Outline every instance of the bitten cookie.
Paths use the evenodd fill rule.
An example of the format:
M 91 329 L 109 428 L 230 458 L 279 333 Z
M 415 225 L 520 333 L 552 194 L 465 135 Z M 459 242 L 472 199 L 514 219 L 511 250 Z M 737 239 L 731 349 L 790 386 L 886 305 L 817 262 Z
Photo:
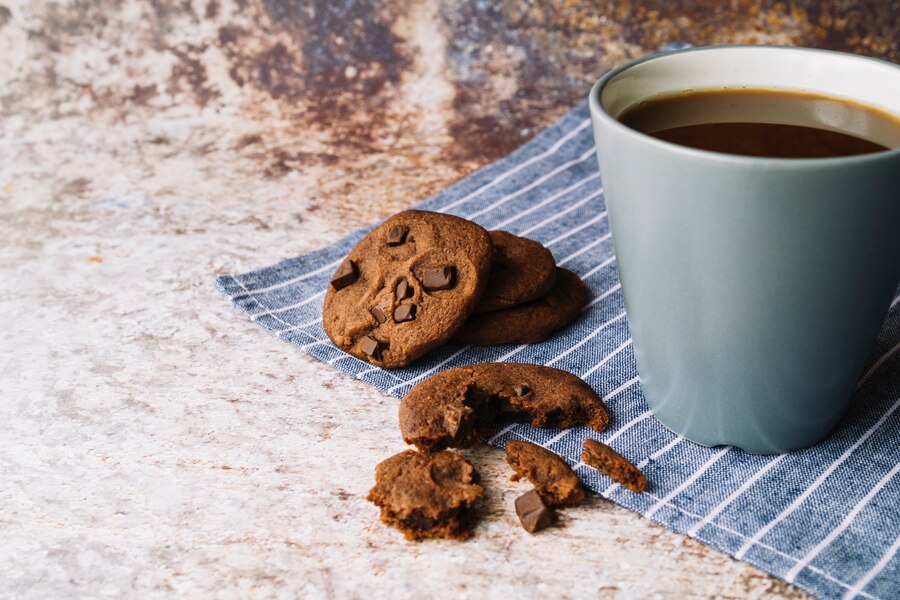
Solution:
M 576 376 L 565 371 L 541 365 L 514 363 L 482 363 L 443 371 L 419 383 L 408 392 L 400 403 L 399 420 L 403 440 L 425 450 L 437 450 L 448 447 L 468 447 L 477 442 L 479 433 L 489 429 L 500 413 L 525 413 L 534 427 L 554 427 L 567 428 L 586 423 L 597 431 L 603 431 L 608 423 L 608 413 L 601 399 L 592 388 Z
M 513 307 L 544 296 L 552 287 L 556 278 L 556 268 L 555 261 L 550 251 L 538 242 L 503 231 L 489 231 L 494 249 L 494 258 L 489 281 L 486 289 L 474 312 L 479 313 L 499 310 Z
M 506 443 L 506 457 L 508 463 L 515 473 L 511 480 L 516 481 L 523 477 L 527 478 L 533 485 L 545 504 L 549 507 L 572 506 L 580 504 L 584 498 L 584 492 L 579 479 L 566 462 L 558 455 L 540 446 L 529 442 L 511 440 Z
M 432 538 L 465 539 L 469 537 L 475 520 L 473 505 L 483 493 L 478 474 L 472 465 L 460 455 L 447 451 L 430 454 L 407 450 L 390 457 L 376 466 L 376 483 L 366 498 L 381 508 L 381 521 L 400 530 L 410 540 Z
M 556 268 L 556 282 L 545 297 L 511 308 L 472 315 L 458 331 L 454 337 L 457 341 L 478 345 L 488 345 L 518 343 L 535 343 L 543 341 L 552 333 L 576 319 L 579 315 L 588 298 L 587 288 L 577 275 L 565 269 Z
M 448 341 L 473 310 L 487 285 L 494 248 L 487 232 L 476 224 L 454 216 L 422 211 L 404 211 L 391 217 L 361 240 L 335 272 L 325 296 L 323 312 L 323 326 L 329 338 L 339 347 L 357 357 L 384 368 L 405 366 L 428 351 Z
M 583 446 L 583 453 L 581 458 L 584 463 L 598 470 L 626 488 L 637 493 L 643 492 L 647 486 L 647 480 L 643 473 L 629 461 L 607 445 L 592 439 L 585 439 Z

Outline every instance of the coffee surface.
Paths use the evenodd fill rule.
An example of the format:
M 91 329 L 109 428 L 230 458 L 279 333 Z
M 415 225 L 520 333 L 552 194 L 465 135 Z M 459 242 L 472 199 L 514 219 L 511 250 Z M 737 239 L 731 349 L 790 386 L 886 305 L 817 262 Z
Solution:
M 900 118 L 873 107 L 846 100 L 816 94 L 778 90 L 748 89 L 724 89 L 687 92 L 644 102 L 624 113 L 620 119 L 624 124 L 662 140 L 699 149 L 750 156 L 781 158 L 823 158 L 866 154 L 900 147 Z

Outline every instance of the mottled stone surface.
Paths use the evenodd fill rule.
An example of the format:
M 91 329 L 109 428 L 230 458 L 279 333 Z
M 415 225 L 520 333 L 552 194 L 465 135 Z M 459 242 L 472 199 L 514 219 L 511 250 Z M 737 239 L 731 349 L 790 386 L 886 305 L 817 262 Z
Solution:
M 401 449 L 395 400 L 302 355 L 238 316 L 210 286 L 214 274 L 245 270 L 324 245 L 337 236 L 403 208 L 516 147 L 579 100 L 602 71 L 667 43 L 773 42 L 843 48 L 897 61 L 900 3 L 699 1 L 579 2 L 220 0 L 0 0 L 0 341 L 0 596 L 47 597 L 198 596 L 368 597 L 373 586 L 384 597 L 558 595 L 624 598 L 710 596 L 737 598 L 803 594 L 755 569 L 594 497 L 583 507 L 565 511 L 562 527 L 531 537 L 518 528 L 512 504 L 525 487 L 509 482 L 502 451 L 484 448 L 467 453 L 483 473 L 487 489 L 483 521 L 471 542 L 408 544 L 377 522 L 377 509 L 364 501 L 377 461 Z M 543 569 L 549 555 L 559 564 Z

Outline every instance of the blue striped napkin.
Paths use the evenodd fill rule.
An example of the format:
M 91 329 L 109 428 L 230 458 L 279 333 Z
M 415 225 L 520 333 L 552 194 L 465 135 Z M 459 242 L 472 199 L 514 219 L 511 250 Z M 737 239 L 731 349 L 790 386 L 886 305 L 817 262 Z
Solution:
M 580 319 L 541 344 L 489 347 L 447 344 L 407 368 L 386 371 L 343 353 L 328 340 L 321 325 L 322 298 L 332 272 L 366 231 L 355 232 L 331 246 L 248 273 L 218 277 L 215 285 L 256 324 L 323 361 L 398 398 L 423 379 L 440 370 L 483 361 L 531 362 L 562 368 L 582 377 L 604 397 L 611 414 L 611 427 L 600 435 L 585 427 L 563 430 L 539 430 L 520 423 L 502 427 L 488 442 L 501 446 L 509 439 L 530 440 L 568 457 L 588 488 L 617 503 L 752 564 L 824 598 L 900 598 L 900 366 L 900 307 L 895 299 L 846 418 L 826 441 L 805 451 L 771 457 L 750 455 L 731 447 L 708 448 L 693 444 L 667 430 L 653 418 L 642 396 L 615 261 L 586 103 L 581 104 L 522 148 L 420 204 L 418 208 L 455 214 L 475 221 L 488 229 L 502 229 L 538 240 L 551 250 L 559 264 L 581 275 L 593 296 Z M 633 494 L 577 461 L 585 437 L 600 439 L 642 467 L 651 485 L 645 494 Z

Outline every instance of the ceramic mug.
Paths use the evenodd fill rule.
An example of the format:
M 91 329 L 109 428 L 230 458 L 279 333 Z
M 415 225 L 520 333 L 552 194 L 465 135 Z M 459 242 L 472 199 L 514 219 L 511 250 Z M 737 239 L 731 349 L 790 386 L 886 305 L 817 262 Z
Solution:
M 757 158 L 699 150 L 662 141 L 625 126 L 616 119 L 639 102 L 688 90 L 750 87 L 806 91 L 855 100 L 900 116 L 900 66 L 872 59 L 832 51 L 766 46 L 720 46 L 665 53 L 642 58 L 608 73 L 592 88 L 589 104 L 617 261 L 642 386 L 649 406 L 664 426 L 702 445 L 732 444 L 752 453 L 780 453 L 810 446 L 825 437 L 844 413 L 900 280 L 900 149 L 849 157 L 810 159 Z

